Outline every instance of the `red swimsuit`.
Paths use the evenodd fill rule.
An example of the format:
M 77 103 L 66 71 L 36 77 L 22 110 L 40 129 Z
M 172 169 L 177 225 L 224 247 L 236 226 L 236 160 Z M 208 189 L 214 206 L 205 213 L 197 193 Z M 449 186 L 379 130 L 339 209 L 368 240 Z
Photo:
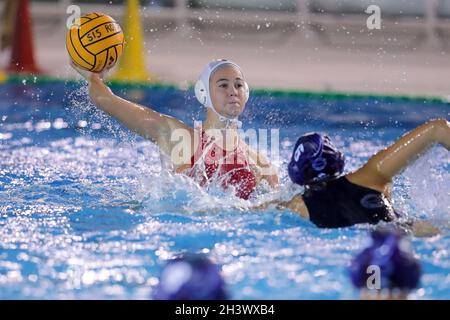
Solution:
M 199 147 L 191 158 L 190 168 L 187 174 L 195 179 L 202 186 L 206 186 L 214 180 L 218 181 L 225 190 L 230 185 L 235 186 L 235 195 L 243 199 L 247 200 L 256 186 L 256 179 L 254 173 L 250 170 L 248 161 L 245 150 L 239 142 L 233 151 L 226 151 L 213 142 L 214 137 L 208 138 L 202 129 L 201 136 L 201 143 Z

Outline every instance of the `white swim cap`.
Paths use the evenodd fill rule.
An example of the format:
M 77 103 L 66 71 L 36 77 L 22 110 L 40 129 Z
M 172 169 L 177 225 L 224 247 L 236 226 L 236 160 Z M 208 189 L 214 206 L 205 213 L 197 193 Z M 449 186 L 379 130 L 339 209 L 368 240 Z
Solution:
M 216 70 L 221 66 L 226 65 L 230 65 L 234 66 L 243 74 L 241 68 L 235 63 L 229 60 L 223 59 L 214 60 L 207 65 L 201 74 L 195 86 L 195 93 L 196 97 L 200 103 L 208 108 L 210 108 L 220 117 L 229 119 L 221 115 L 216 111 L 211 100 L 209 83 L 212 73 Z M 249 89 L 247 84 L 244 80 L 245 96 L 245 102 L 247 102 L 249 97 Z

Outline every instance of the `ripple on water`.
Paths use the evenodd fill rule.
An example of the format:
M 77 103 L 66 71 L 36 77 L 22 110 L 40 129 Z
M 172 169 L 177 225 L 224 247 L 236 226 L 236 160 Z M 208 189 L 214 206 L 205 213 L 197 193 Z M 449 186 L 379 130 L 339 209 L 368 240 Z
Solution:
M 271 209 L 263 211 L 246 210 L 251 203 L 237 199 L 226 193 L 205 192 L 189 179 L 161 171 L 159 156 L 153 144 L 136 138 L 126 131 L 115 131 L 118 125 L 82 101 L 86 93 L 85 88 L 73 94 L 81 99 L 77 106 L 66 110 L 73 115 L 56 114 L 51 121 L 43 116 L 34 121 L 18 116 L 1 127 L 2 133 L 0 161 L 0 298 L 93 299 L 146 299 L 150 296 L 162 266 L 166 260 L 182 252 L 191 251 L 206 253 L 221 266 L 234 299 L 335 299 L 356 298 L 356 293 L 350 286 L 346 270 L 352 257 L 367 243 L 368 225 L 335 230 L 321 230 L 293 213 Z M 395 181 L 394 194 L 395 205 L 409 216 L 449 222 L 449 181 L 450 167 L 448 153 L 436 148 L 428 155 L 417 162 Z M 418 299 L 447 298 L 450 286 L 449 228 L 443 228 L 443 233 L 435 238 L 413 240 L 415 251 L 422 262 L 425 273 L 420 288 L 412 296 Z M 346 170 L 353 170 L 404 131 L 399 129 L 381 130 L 369 135 L 364 129 L 335 129 L 329 128 L 330 133 L 349 156 Z M 295 137 L 306 129 L 294 126 L 283 140 L 281 155 L 281 175 L 285 193 L 289 191 L 285 169 Z M 93 129 L 98 122 L 102 129 Z

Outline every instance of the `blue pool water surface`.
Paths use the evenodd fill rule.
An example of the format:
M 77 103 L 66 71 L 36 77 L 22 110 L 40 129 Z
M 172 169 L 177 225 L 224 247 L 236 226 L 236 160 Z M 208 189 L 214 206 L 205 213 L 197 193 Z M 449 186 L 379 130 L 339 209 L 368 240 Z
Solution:
M 272 209 L 261 211 L 236 208 L 237 199 L 229 195 L 201 190 L 189 178 L 172 175 L 161 169 L 159 154 L 155 145 L 135 135 L 89 103 L 86 86 L 58 83 L 37 84 L 25 82 L 0 85 L 0 299 L 149 299 L 158 281 L 159 273 L 166 260 L 184 252 L 204 252 L 221 266 L 232 299 L 351 299 L 359 297 L 350 284 L 347 272 L 350 259 L 368 243 L 368 233 L 373 227 L 365 225 L 333 230 L 320 229 L 291 212 Z M 280 159 L 277 163 L 283 187 L 287 186 L 286 165 L 297 136 L 311 130 L 327 132 L 345 152 L 347 158 L 346 171 L 354 170 L 372 155 L 410 129 L 431 118 L 449 117 L 449 104 L 433 101 L 367 97 L 340 97 L 259 92 L 251 97 L 243 117 L 244 129 L 279 129 Z M 441 227 L 442 234 L 429 238 L 412 238 L 413 247 L 422 264 L 424 274 L 419 288 L 411 294 L 412 299 L 446 299 L 450 297 L 449 223 L 450 157 L 444 149 L 436 147 L 395 179 L 393 202 L 405 216 L 430 220 Z M 114 91 L 120 95 L 181 119 L 191 126 L 196 119 L 203 119 L 205 113 L 195 100 L 192 91 L 166 87 L 132 88 L 115 87 Z

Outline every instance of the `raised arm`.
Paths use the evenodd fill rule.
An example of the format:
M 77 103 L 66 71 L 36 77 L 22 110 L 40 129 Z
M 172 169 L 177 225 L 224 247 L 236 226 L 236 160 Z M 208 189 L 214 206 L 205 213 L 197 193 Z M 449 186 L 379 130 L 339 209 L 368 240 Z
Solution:
M 365 165 L 354 173 L 347 175 L 350 181 L 365 186 L 384 192 L 387 185 L 391 182 L 392 178 L 400 172 L 409 164 L 416 159 L 428 149 L 435 144 L 440 144 L 450 151 L 450 123 L 444 119 L 432 120 L 414 129 L 403 136 L 389 147 L 382 150 L 369 159 Z
M 118 120 L 128 128 L 147 139 L 156 143 L 165 154 L 170 154 L 171 150 L 171 145 L 170 140 L 173 130 L 178 129 L 183 129 L 190 130 L 190 128 L 178 119 L 157 112 L 124 99 L 115 95 L 103 82 L 101 75 L 84 71 L 74 67 L 80 74 L 88 80 L 89 84 L 89 94 L 91 99 L 96 106 Z

